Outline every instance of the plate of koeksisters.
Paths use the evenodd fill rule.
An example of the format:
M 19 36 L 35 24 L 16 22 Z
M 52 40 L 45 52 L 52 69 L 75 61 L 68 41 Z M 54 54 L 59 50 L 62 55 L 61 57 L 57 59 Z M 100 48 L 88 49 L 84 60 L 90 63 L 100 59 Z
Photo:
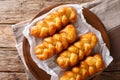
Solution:
M 104 26 L 100 20 L 93 12 L 79 4 L 57 4 L 48 7 L 40 11 L 25 28 L 23 32 L 24 36 L 23 43 L 23 53 L 25 61 L 30 72 L 36 80 L 84 80 L 89 79 L 97 74 L 101 72 L 109 65 L 112 60 L 112 58 L 110 55 L 110 43 L 108 35 L 106 30 Z

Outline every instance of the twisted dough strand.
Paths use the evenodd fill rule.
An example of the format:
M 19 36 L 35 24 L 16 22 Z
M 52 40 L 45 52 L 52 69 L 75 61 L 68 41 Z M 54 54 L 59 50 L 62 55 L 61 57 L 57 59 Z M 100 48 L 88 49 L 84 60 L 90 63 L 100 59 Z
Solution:
M 88 56 L 85 60 L 81 62 L 79 66 L 76 66 L 71 69 L 73 70 L 67 71 L 63 74 L 64 75 L 60 77 L 60 80 L 84 80 L 98 72 L 104 69 L 105 65 L 104 67 L 104 61 L 103 63 L 102 56 L 100 54 L 96 54 L 93 56 Z
M 37 45 L 35 49 L 35 53 L 38 59 L 43 60 L 45 60 L 50 57 L 57 53 L 60 53 L 62 50 L 67 48 L 69 44 L 74 42 L 76 39 L 77 35 L 75 27 L 71 24 L 72 25 L 68 25 L 62 30 L 61 30 L 59 34 L 56 34 L 51 37 L 46 38 L 44 39 L 42 44 Z
M 83 59 L 85 55 L 86 56 L 90 55 L 90 54 L 96 44 L 97 40 L 96 35 L 94 33 L 90 32 L 85 34 L 84 34 L 80 37 L 79 41 L 74 43 L 74 44 L 69 47 L 68 48 L 66 51 L 62 52 L 58 58 L 57 59 L 57 64 L 62 68 L 67 68 L 69 66 L 75 66 L 73 65 L 77 64 L 78 61 Z
M 46 37 L 50 35 L 52 35 L 58 30 L 62 30 L 60 29 L 69 23 L 72 23 L 76 21 L 77 14 L 76 13 L 75 9 L 72 7 L 63 7 L 61 8 L 60 8 L 56 11 L 53 12 L 46 17 L 42 20 L 37 22 L 35 26 L 34 24 L 33 28 L 32 26 L 30 30 L 31 35 L 35 36 L 36 37 L 43 37 L 41 38 Z

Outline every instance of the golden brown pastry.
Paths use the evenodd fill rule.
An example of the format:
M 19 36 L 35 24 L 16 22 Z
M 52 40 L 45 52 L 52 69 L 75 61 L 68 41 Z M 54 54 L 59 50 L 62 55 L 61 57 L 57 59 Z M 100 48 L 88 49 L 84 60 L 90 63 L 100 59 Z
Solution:
M 79 66 L 77 66 L 73 67 L 70 71 L 67 71 L 63 74 L 64 75 L 60 77 L 60 80 L 85 80 L 89 77 L 102 70 L 103 70 L 105 66 L 104 65 L 104 61 L 103 63 L 102 56 L 100 54 L 96 54 L 93 56 L 89 56 L 83 61 L 81 61 Z
M 73 65 L 77 64 L 78 61 L 83 59 L 85 55 L 86 56 L 89 56 L 91 52 L 95 46 L 97 42 L 97 38 L 95 34 L 91 32 L 84 34 L 81 36 L 80 37 L 79 41 L 75 42 L 74 44 L 69 47 L 68 48 L 67 50 L 62 52 L 61 54 L 60 52 L 60 55 L 57 59 L 57 64 L 62 68 L 67 68 L 69 66 L 75 66 Z
M 60 8 L 56 11 L 53 12 L 47 16 L 42 20 L 37 22 L 33 27 L 31 27 L 30 31 L 31 35 L 35 36 L 36 37 L 43 37 L 41 38 L 46 37 L 50 35 L 53 35 L 57 30 L 61 30 L 61 28 L 65 26 L 69 23 L 72 23 L 76 21 L 77 14 L 76 13 L 75 9 L 72 7 L 62 7 Z
M 74 26 L 71 24 L 69 25 L 67 25 L 64 29 L 59 32 L 59 34 L 55 34 L 51 37 L 46 38 L 44 39 L 42 44 L 38 44 L 40 45 L 36 46 L 35 51 L 35 53 L 38 59 L 43 60 L 45 60 L 50 57 L 57 53 L 60 53 L 62 50 L 67 48 L 69 44 L 74 42 L 76 40 L 77 36 L 76 30 Z

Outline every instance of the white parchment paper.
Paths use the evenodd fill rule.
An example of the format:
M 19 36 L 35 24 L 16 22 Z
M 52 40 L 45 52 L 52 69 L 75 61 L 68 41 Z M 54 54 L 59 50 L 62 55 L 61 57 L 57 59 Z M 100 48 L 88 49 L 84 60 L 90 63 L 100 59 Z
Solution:
M 71 6 L 75 8 L 77 12 L 77 20 L 74 24 L 77 31 L 78 37 L 85 33 L 90 32 L 91 32 L 95 33 L 98 39 L 98 43 L 97 43 L 96 47 L 95 47 L 93 52 L 99 53 L 102 54 L 104 62 L 105 62 L 106 67 L 110 64 L 113 59 L 110 55 L 110 52 L 106 46 L 106 45 L 103 40 L 101 36 L 101 33 L 97 30 L 92 27 L 92 26 L 87 23 L 82 13 L 83 5 L 77 4 L 66 4 L 68 5 L 63 5 L 55 8 L 50 11 L 47 13 L 39 17 L 34 20 L 29 24 L 26 26 L 23 32 L 23 35 L 27 38 L 30 45 L 30 53 L 33 60 L 39 67 L 40 68 L 45 71 L 49 74 L 51 75 L 51 80 L 60 80 L 58 79 L 60 75 L 64 72 L 64 69 L 62 69 L 57 65 L 55 61 L 56 57 L 56 55 L 44 61 L 41 61 L 37 59 L 34 53 L 34 50 L 35 46 L 41 43 L 42 43 L 42 39 L 40 38 L 35 38 L 32 36 L 31 36 L 29 31 L 30 27 L 32 27 L 37 21 L 41 20 L 55 10 L 56 10 L 61 7 L 64 6 Z

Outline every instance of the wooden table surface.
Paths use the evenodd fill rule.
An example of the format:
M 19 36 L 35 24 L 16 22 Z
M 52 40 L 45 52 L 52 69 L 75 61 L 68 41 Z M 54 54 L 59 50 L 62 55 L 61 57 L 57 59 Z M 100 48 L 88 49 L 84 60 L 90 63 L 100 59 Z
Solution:
M 91 1 L 93 0 L 0 0 L 0 80 L 28 80 L 28 77 L 27 77 L 23 68 L 23 66 L 20 62 L 20 57 L 19 59 L 18 53 L 16 49 L 15 37 L 14 37 L 11 26 L 12 25 L 17 23 L 23 21 L 30 19 L 31 19 L 42 9 L 50 5 L 59 3 L 63 2 L 76 3 L 81 3 Z M 120 80 L 120 67 L 119 69 L 120 63 L 116 62 L 114 62 L 99 76 L 99 80 Z

